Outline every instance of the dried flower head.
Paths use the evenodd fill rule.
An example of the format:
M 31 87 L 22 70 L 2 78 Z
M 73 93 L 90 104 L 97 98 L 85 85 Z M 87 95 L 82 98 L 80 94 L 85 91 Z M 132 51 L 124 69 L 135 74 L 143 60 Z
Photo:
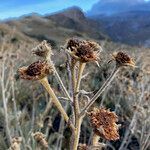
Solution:
M 85 42 L 84 41 L 84 40 L 77 38 L 72 38 L 68 40 L 67 43 L 66 48 L 69 50 L 74 51 L 75 48 L 76 50 L 77 46 L 78 48 L 80 44 Z
M 11 146 L 10 146 L 9 150 L 20 150 L 20 145 L 22 141 L 22 138 L 20 137 L 14 137 L 11 142 Z
M 45 58 L 49 57 L 49 59 L 51 55 L 53 55 L 51 47 L 50 43 L 49 45 L 45 39 L 43 42 L 42 40 L 42 44 L 41 42 L 37 47 L 33 48 L 33 51 L 32 49 L 33 54 L 37 54 L 35 55 Z
M 28 80 L 39 80 L 43 78 L 48 75 L 48 74 L 53 73 L 53 68 L 51 64 L 50 64 L 46 61 L 38 61 L 33 63 L 27 67 L 23 67 L 19 68 L 18 73 L 20 78 Z
M 99 59 L 99 55 L 101 48 L 97 43 L 92 41 L 84 40 L 73 38 L 74 39 L 70 39 L 67 44 L 66 48 L 67 48 L 69 53 L 73 58 L 77 60 L 85 63 L 86 62 L 93 61 L 97 61 Z
M 103 108 L 97 109 L 98 108 L 93 108 L 95 109 L 88 113 L 88 114 L 90 118 L 90 122 L 91 122 L 93 129 L 94 127 L 94 132 L 98 135 L 108 140 L 115 140 L 119 139 L 118 128 L 117 124 L 116 123 L 118 120 L 118 118 L 116 114 L 112 112 L 110 112 L 110 111 Z
M 45 135 L 44 134 L 40 132 L 35 132 L 37 133 L 33 133 L 33 136 L 36 142 L 42 147 L 47 149 L 48 148 L 48 144 L 45 138 Z
M 116 54 L 116 52 L 112 54 L 114 60 L 116 61 L 117 65 L 122 66 L 130 66 L 135 67 L 135 63 L 129 55 L 128 55 L 124 52 L 117 52 Z
M 81 142 L 78 146 L 78 150 L 88 150 L 88 146 L 85 144 L 81 144 Z

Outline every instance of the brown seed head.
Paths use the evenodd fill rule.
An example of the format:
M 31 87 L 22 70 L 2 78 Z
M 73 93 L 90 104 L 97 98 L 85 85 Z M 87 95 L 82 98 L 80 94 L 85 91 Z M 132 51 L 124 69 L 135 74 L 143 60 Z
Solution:
M 103 108 L 97 109 L 96 107 L 94 110 L 89 113 L 88 114 L 90 118 L 90 122 L 91 122 L 93 129 L 94 127 L 94 132 L 98 135 L 108 140 L 115 140 L 119 139 L 118 128 L 117 124 L 116 123 L 118 120 L 118 118 L 116 114 L 112 112 L 110 112 L 110 111 Z
M 33 48 L 32 52 L 34 52 L 32 53 L 38 56 L 46 58 L 47 57 L 51 57 L 49 56 L 53 55 L 52 50 L 50 44 L 49 45 L 45 39 L 43 42 L 42 40 L 42 44 L 41 42 L 37 47 Z
M 78 146 L 78 150 L 88 150 L 88 146 L 85 144 L 81 144 L 81 142 Z
M 135 63 L 129 55 L 128 55 L 124 52 L 117 52 L 116 54 L 116 52 L 112 54 L 114 60 L 116 61 L 117 65 L 122 66 L 130 66 L 135 67 Z
M 19 68 L 18 73 L 19 73 L 19 77 L 23 79 L 30 80 L 39 80 L 43 78 L 49 74 L 53 72 L 53 68 L 51 64 L 50 64 L 46 61 L 38 61 L 33 63 L 27 67 L 23 67 Z
M 66 47 L 67 49 L 72 51 L 78 47 L 79 47 L 80 44 L 84 42 L 84 40 L 77 38 L 72 38 L 68 40 L 67 43 Z
M 14 143 L 21 143 L 22 142 L 22 138 L 20 137 L 14 137 L 11 142 Z
M 35 140 L 38 144 L 44 148 L 48 148 L 48 144 L 45 138 L 45 135 L 44 134 L 40 132 L 35 132 L 37 133 L 33 133 L 33 136 Z
M 11 144 L 9 149 L 12 150 L 20 150 L 20 146 L 22 141 L 22 138 L 20 137 L 16 137 L 12 138 Z
M 93 61 L 97 61 L 99 59 L 99 55 L 101 48 L 98 44 L 92 41 L 77 39 L 70 39 L 67 44 L 66 48 L 68 49 L 71 56 L 75 59 L 77 59 L 77 60 L 85 63 L 86 62 Z

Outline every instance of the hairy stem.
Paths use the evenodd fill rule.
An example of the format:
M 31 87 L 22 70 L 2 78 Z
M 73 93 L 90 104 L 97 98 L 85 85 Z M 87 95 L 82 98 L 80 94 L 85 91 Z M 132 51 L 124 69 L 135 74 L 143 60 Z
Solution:
M 73 121 L 74 123 L 76 119 L 75 119 L 77 115 L 75 109 L 75 94 L 76 80 L 76 71 L 75 67 L 77 62 L 73 60 L 71 60 L 71 66 L 70 64 L 71 70 L 71 76 L 72 86 L 72 90 L 73 104 Z
M 52 106 L 52 102 L 50 98 L 49 100 L 44 111 L 41 115 L 41 119 L 44 119 L 47 115 Z
M 79 70 L 77 82 L 75 91 L 78 92 L 80 87 L 80 84 L 82 76 L 83 71 L 85 67 L 86 63 L 84 63 L 80 62 L 79 66 Z
M 89 103 L 84 107 L 80 114 L 80 116 L 85 115 L 85 114 L 91 106 L 103 92 L 110 84 L 111 82 L 114 78 L 118 72 L 119 71 L 119 67 L 115 67 L 114 71 L 113 71 L 109 77 L 98 91 L 93 97 Z
M 79 64 L 79 68 L 77 80 L 75 89 L 74 93 L 75 91 L 74 96 L 74 105 L 77 118 L 77 120 L 80 112 L 80 111 L 78 99 L 78 94 L 80 86 L 82 75 L 83 71 L 85 67 L 85 63 L 80 62 Z
M 80 84 L 82 76 L 83 71 L 85 67 L 85 63 L 80 62 L 79 67 L 78 75 L 77 80 L 75 87 L 73 99 L 74 104 L 75 118 L 75 128 L 74 132 L 73 136 L 74 134 L 73 140 L 74 138 L 73 145 L 73 150 L 77 150 L 78 145 L 80 136 L 80 130 L 83 118 L 81 117 L 79 117 L 80 110 L 79 105 L 78 99 L 78 95 L 77 93 L 79 92 Z M 73 80 L 76 80 L 75 76 L 74 78 L 75 75 L 72 76 L 74 77 Z M 72 73 L 75 74 L 75 72 Z
M 97 146 L 100 138 L 100 136 L 99 136 L 94 133 L 92 139 L 92 144 L 93 146 Z
M 50 64 L 53 64 L 53 65 L 52 65 L 55 73 L 55 76 L 63 91 L 65 95 L 68 99 L 68 100 L 72 101 L 71 97 L 70 96 L 63 83 L 56 69 L 51 59 L 51 55 L 49 52 L 46 58 L 46 59 Z
M 12 94 L 12 98 L 14 110 L 15 119 L 16 123 L 16 127 L 20 134 L 22 138 L 23 146 L 24 149 L 26 149 L 25 146 L 26 145 L 25 140 L 23 136 L 23 133 L 20 125 L 19 120 L 17 113 L 17 108 L 15 94 L 15 89 L 14 80 L 11 81 Z
M 48 80 L 46 76 L 45 78 L 41 79 L 40 82 L 45 88 L 49 94 L 52 98 L 52 101 L 62 115 L 67 123 L 69 123 L 71 130 L 72 129 L 74 129 L 74 127 L 72 123 L 70 122 L 69 122 L 69 118 L 61 104 L 56 96 L 49 83 L 48 84 Z
M 68 99 L 68 100 L 72 101 L 72 99 L 69 94 L 64 85 L 56 69 L 55 68 L 54 66 L 53 69 L 54 69 L 57 80 L 61 87 L 65 95 Z
M 9 119 L 8 115 L 7 102 L 8 99 L 6 97 L 5 92 L 6 94 L 5 89 L 6 91 L 4 83 L 5 68 L 5 64 L 4 63 L 6 62 L 3 62 L 2 66 L 1 70 L 2 68 L 2 73 L 0 82 L 1 86 L 2 94 L 2 98 L 4 111 L 5 121 L 6 134 L 9 145 L 11 142 L 11 134 L 9 126 Z
M 73 140 L 73 148 L 70 149 L 74 150 L 77 150 L 80 137 L 80 133 L 82 121 L 83 119 L 82 118 L 78 118 L 76 121 L 76 124 L 75 129 L 73 135 L 74 135 Z
M 104 150 L 102 149 L 106 146 L 104 145 L 106 144 L 102 143 L 99 142 L 100 136 L 99 136 L 94 133 L 92 139 L 92 145 L 93 149 Z

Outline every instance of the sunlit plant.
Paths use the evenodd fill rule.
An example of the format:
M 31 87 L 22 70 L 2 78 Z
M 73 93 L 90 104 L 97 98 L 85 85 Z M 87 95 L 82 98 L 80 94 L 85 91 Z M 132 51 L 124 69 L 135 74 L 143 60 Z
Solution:
M 69 69 L 71 76 L 71 81 L 72 91 L 68 93 L 67 89 L 59 75 L 52 60 L 51 55 L 53 55 L 52 49 L 50 45 L 45 41 L 44 41 L 39 45 L 33 49 L 33 53 L 37 56 L 39 60 L 33 63 L 26 67 L 22 67 L 18 69 L 18 73 L 21 79 L 32 80 L 40 82 L 49 94 L 53 103 L 60 113 L 70 128 L 72 133 L 70 140 L 70 150 L 84 149 L 88 149 L 95 148 L 100 149 L 104 146 L 104 143 L 100 143 L 99 140 L 101 138 L 108 140 L 115 140 L 119 139 L 118 126 L 116 123 L 118 119 L 117 115 L 113 112 L 104 108 L 91 108 L 93 104 L 101 95 L 106 89 L 122 67 L 130 66 L 134 67 L 135 65 L 134 61 L 124 52 L 117 52 L 112 54 L 112 59 L 109 61 L 116 61 L 114 68 L 111 74 L 108 78 L 93 97 L 89 97 L 89 101 L 85 105 L 81 107 L 79 102 L 81 101 L 79 95 L 80 91 L 81 93 L 80 87 L 82 83 L 83 72 L 85 68 L 87 63 L 96 62 L 94 63 L 98 64 L 102 49 L 100 45 L 97 43 L 89 40 L 85 40 L 76 38 L 70 38 L 62 48 L 67 55 L 69 65 L 70 69 Z M 71 105 L 72 114 L 68 115 L 55 92 L 51 86 L 48 80 L 48 76 L 55 76 L 63 91 L 67 102 L 69 101 Z M 79 143 L 81 129 L 81 125 L 83 121 L 84 117 L 89 117 L 91 124 L 94 133 L 91 145 L 88 145 Z M 45 149 L 48 149 L 48 145 L 44 136 L 42 133 L 38 132 L 39 133 L 33 133 L 33 136 L 38 143 L 42 148 L 42 144 Z M 49 105 L 47 104 L 45 111 L 49 110 Z

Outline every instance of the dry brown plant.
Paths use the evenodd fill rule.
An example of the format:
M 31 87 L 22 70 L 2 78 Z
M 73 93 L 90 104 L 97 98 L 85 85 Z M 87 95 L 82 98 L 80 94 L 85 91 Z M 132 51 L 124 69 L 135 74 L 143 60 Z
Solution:
M 87 40 L 73 38 L 69 39 L 63 48 L 68 56 L 69 72 L 71 76 L 72 95 L 68 92 L 56 69 L 51 57 L 52 53 L 52 50 L 49 44 L 45 40 L 33 50 L 35 55 L 40 56 L 37 62 L 33 63 L 27 67 L 20 68 L 18 70 L 20 78 L 30 80 L 35 80 L 43 85 L 43 86 L 49 94 L 52 102 L 58 110 L 70 128 L 72 133 L 70 144 L 70 149 L 77 150 L 78 147 L 82 147 L 79 144 L 80 135 L 82 122 L 87 113 L 88 113 L 91 118 L 91 121 L 94 132 L 99 136 L 108 140 L 117 140 L 119 137 L 117 123 L 116 125 L 117 118 L 116 114 L 102 108 L 97 109 L 95 108 L 93 112 L 89 112 L 90 108 L 106 89 L 117 75 L 120 69 L 126 67 L 130 66 L 134 67 L 135 64 L 130 56 L 123 52 L 119 52 L 112 55 L 113 59 L 116 63 L 115 64 L 114 69 L 111 74 L 94 96 L 89 98 L 89 100 L 81 110 L 79 103 L 80 99 L 79 95 L 83 73 L 87 63 L 96 62 L 99 60 L 99 56 L 101 51 L 101 46 L 95 42 Z M 66 101 L 70 103 L 72 112 L 71 116 L 69 116 L 60 101 L 57 95 L 48 80 L 48 76 L 54 76 L 57 80 L 61 87 L 66 97 Z M 99 138 L 97 138 L 96 142 L 93 146 L 102 148 L 103 143 L 99 143 Z M 38 136 L 34 136 L 36 141 Z M 45 108 L 49 109 L 50 107 Z

